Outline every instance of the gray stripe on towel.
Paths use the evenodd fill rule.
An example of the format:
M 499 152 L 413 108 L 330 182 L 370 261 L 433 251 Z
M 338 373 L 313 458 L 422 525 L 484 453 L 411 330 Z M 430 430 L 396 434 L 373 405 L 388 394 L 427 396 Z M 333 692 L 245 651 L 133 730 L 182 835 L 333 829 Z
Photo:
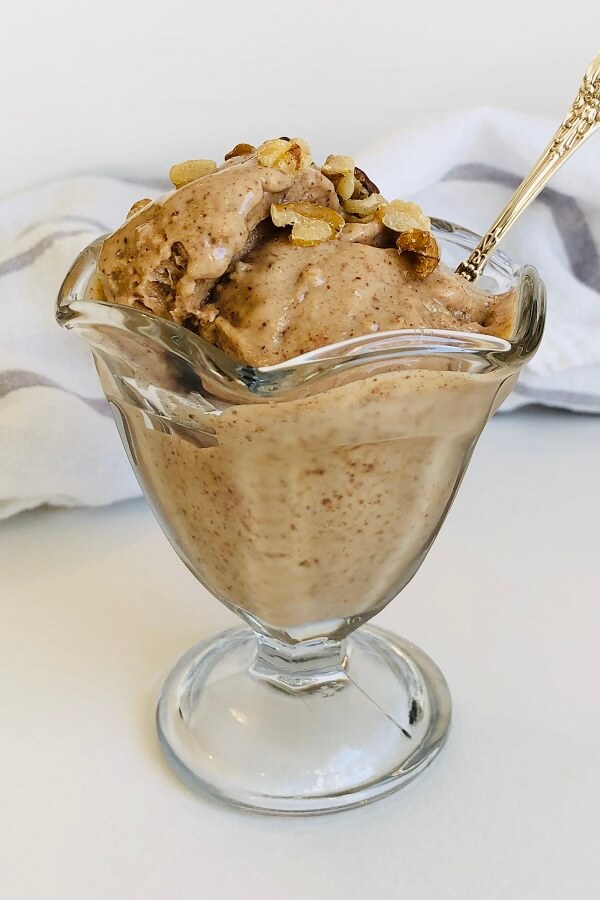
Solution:
M 35 222 L 24 229 L 20 232 L 21 237 L 39 228 L 52 224 L 62 222 L 75 222 L 89 225 L 91 229 L 107 232 L 111 230 L 109 226 L 97 219 L 92 217 L 82 215 L 70 214 L 64 214 L 47 220 Z
M 577 279 L 595 291 L 600 292 L 600 255 L 592 232 L 587 222 L 584 212 L 573 197 L 551 188 L 545 188 L 538 198 L 549 207 L 566 252 L 571 270 Z M 502 169 L 483 164 L 469 163 L 456 166 L 445 175 L 443 180 L 460 180 L 472 182 L 486 182 L 500 185 L 514 191 L 522 179 Z
M 76 236 L 89 231 L 88 227 L 69 231 L 58 231 L 46 236 L 29 249 L 7 259 L 0 264 L 0 277 L 7 274 L 24 269 L 31 265 L 49 249 L 55 243 L 62 238 Z
M 88 398 L 66 388 L 51 379 L 31 371 L 14 369 L 0 372 L 0 400 L 15 391 L 33 387 L 46 387 L 61 391 L 80 400 L 102 415 L 110 417 L 111 413 L 108 403 L 104 398 Z

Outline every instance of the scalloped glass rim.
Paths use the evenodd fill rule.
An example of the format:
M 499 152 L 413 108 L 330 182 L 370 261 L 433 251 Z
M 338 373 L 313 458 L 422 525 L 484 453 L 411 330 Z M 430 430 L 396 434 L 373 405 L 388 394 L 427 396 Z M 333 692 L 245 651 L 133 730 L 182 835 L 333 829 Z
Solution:
M 168 352 L 179 357 L 200 374 L 209 375 L 214 384 L 220 384 L 230 396 L 235 394 L 240 402 L 280 399 L 325 376 L 369 363 L 383 363 L 404 358 L 429 356 L 458 357 L 467 361 L 479 358 L 486 372 L 503 367 L 520 368 L 536 351 L 542 336 L 545 317 L 545 287 L 536 269 L 529 265 L 518 267 L 501 250 L 493 253 L 479 282 L 487 290 L 500 293 L 516 287 L 518 295 L 517 326 L 511 340 L 473 333 L 446 330 L 404 329 L 357 337 L 324 346 L 287 361 L 270 366 L 255 367 L 242 363 L 207 342 L 189 329 L 148 312 L 87 298 L 104 235 L 86 247 L 75 260 L 59 291 L 56 315 L 58 323 L 67 328 L 82 329 L 90 342 L 89 332 L 96 326 L 125 328 L 151 339 Z M 469 230 L 441 219 L 433 218 L 432 228 L 441 247 L 443 261 L 454 267 L 479 242 L 480 236 Z

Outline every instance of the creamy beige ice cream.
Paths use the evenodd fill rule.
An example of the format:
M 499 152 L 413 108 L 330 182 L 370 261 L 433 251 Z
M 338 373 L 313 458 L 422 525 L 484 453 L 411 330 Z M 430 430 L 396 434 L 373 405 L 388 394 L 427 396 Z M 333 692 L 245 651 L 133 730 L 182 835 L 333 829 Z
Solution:
M 187 413 L 187 427 L 196 425 L 202 434 L 214 429 L 214 439 L 201 446 L 182 434 L 150 429 L 143 413 L 129 406 L 124 412 L 128 422 L 129 440 L 146 493 L 191 569 L 220 597 L 276 629 L 293 630 L 308 623 L 368 617 L 392 598 L 412 576 L 432 542 L 471 451 L 506 376 L 470 375 L 458 371 L 391 371 L 347 383 L 307 398 L 284 402 L 230 406 L 217 416 L 199 411 Z M 115 393 L 106 375 L 102 380 L 109 397 Z
M 201 334 L 233 356 L 256 366 L 272 365 L 325 345 L 345 339 L 392 329 L 429 328 L 469 331 L 498 331 L 500 302 L 475 289 L 441 263 L 424 281 L 414 281 L 408 264 L 393 247 L 383 248 L 347 241 L 330 241 L 308 248 L 293 246 L 285 235 L 280 235 L 260 244 L 235 265 L 227 280 L 217 286 L 212 299 L 219 313 L 214 320 L 201 328 Z
M 514 297 L 492 297 L 463 280 L 436 259 L 397 248 L 397 242 L 413 234 L 427 236 L 434 254 L 437 250 L 428 219 L 414 204 L 386 203 L 370 180 L 355 178 L 353 162 L 339 162 L 337 168 L 347 167 L 347 174 L 331 171 L 335 162 L 318 170 L 311 162 L 306 145 L 297 145 L 299 160 L 278 162 L 259 150 L 233 157 L 221 167 L 189 182 L 157 201 L 138 203 L 128 221 L 106 241 L 98 264 L 106 300 L 145 308 L 187 326 L 237 358 L 254 366 L 271 365 L 335 341 L 385 330 L 409 328 L 436 328 L 509 335 L 513 327 Z M 339 197 L 340 182 L 352 174 L 356 199 Z M 286 220 L 299 218 L 290 235 L 272 223 Z M 199 169 L 188 163 L 187 178 L 207 169 L 206 161 L 198 161 Z M 420 278 L 415 260 L 431 263 Z
M 295 633 L 312 623 L 366 619 L 403 587 L 421 562 L 444 516 L 476 440 L 492 408 L 517 376 L 511 369 L 473 375 L 446 361 L 414 358 L 352 370 L 306 396 L 269 402 L 223 403 L 210 410 L 192 395 L 174 402 L 168 427 L 155 428 L 147 415 L 124 401 L 103 363 L 98 367 L 107 395 L 113 398 L 126 424 L 127 440 L 148 497 L 192 570 L 221 598 L 272 629 Z M 221 169 L 204 174 L 153 204 L 143 204 L 104 245 L 98 266 L 106 300 L 152 311 L 190 328 L 237 359 L 257 367 L 277 363 L 343 339 L 397 329 L 447 329 L 510 336 L 515 326 L 515 295 L 490 296 L 463 281 L 439 261 L 428 220 L 413 204 L 387 203 L 347 157 L 331 158 L 322 171 L 311 165 L 306 144 L 281 140 L 232 158 Z
M 293 174 L 259 164 L 254 155 L 235 158 L 213 173 L 192 181 L 157 201 L 138 204 L 127 222 L 105 242 L 99 267 L 107 300 L 132 305 L 139 303 L 153 312 L 186 324 L 206 319 L 207 298 L 218 281 L 263 235 L 257 228 L 269 216 L 272 203 L 302 200 L 340 208 L 332 183 L 314 167 Z

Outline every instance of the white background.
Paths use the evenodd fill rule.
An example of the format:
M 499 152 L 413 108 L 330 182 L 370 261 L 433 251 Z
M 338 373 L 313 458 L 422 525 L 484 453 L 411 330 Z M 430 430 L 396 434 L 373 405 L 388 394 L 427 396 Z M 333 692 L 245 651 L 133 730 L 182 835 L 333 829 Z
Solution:
M 0 196 L 55 176 L 91 170 L 145 176 L 165 173 L 174 160 L 199 156 L 218 157 L 233 144 L 292 132 L 310 139 L 317 156 L 331 151 L 355 153 L 403 122 L 437 110 L 479 104 L 498 104 L 531 111 L 561 114 L 574 95 L 580 77 L 600 43 L 600 11 L 597 0 L 573 0 L 556 5 L 543 0 L 459 0 L 445 3 L 438 0 L 213 0 L 188 0 L 156 3 L 125 0 L 11 0 L 2 4 L 0 31 Z
M 428 649 L 447 675 L 454 695 L 455 717 L 450 743 L 434 766 L 408 789 L 371 807 L 317 820 L 270 820 L 242 815 L 193 796 L 171 776 L 158 753 L 152 721 L 155 695 L 170 665 L 193 641 L 231 623 L 231 615 L 194 584 L 140 501 L 105 510 L 31 513 L 0 525 L 0 897 L 4 900 L 281 900 L 316 900 L 338 896 L 353 900 L 598 900 L 598 810 L 600 806 L 598 639 L 598 532 L 600 419 L 562 414 L 521 413 L 495 419 L 486 431 L 445 528 L 420 574 L 378 620 Z M 561 117 L 600 41 L 598 0 L 571 0 L 554 13 L 551 3 L 511 0 L 501 3 L 359 0 L 325 3 L 308 0 L 148 3 L 13 0 L 3 4 L 0 26 L 0 197 L 53 177 L 88 171 L 160 177 L 177 158 L 220 155 L 233 144 L 291 132 L 309 137 L 317 154 L 358 151 L 406 120 L 474 104 L 498 104 Z

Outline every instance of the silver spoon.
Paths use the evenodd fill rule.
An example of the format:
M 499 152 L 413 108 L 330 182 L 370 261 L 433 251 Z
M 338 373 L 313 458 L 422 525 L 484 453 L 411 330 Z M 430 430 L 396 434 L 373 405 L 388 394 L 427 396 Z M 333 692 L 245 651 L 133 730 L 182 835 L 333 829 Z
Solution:
M 598 54 L 587 69 L 577 95 L 566 117 L 546 149 L 523 180 L 505 207 L 467 259 L 457 267 L 456 272 L 470 282 L 474 281 L 481 273 L 494 249 L 521 214 L 540 192 L 557 171 L 593 132 L 600 128 L 600 54 Z

